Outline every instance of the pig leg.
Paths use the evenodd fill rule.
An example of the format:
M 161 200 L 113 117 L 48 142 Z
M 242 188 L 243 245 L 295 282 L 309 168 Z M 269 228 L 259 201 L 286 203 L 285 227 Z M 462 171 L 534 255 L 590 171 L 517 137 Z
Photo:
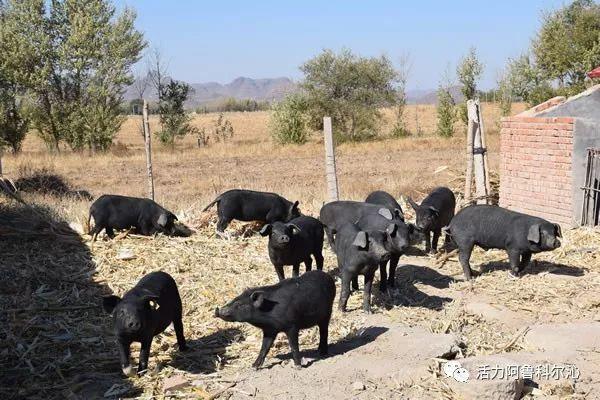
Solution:
M 371 312 L 371 307 L 370 303 L 371 299 L 371 294 L 372 284 L 374 277 L 374 272 L 370 272 L 372 273 L 365 274 L 365 281 L 363 293 L 363 311 L 366 313 L 370 314 Z
M 110 239 L 113 239 L 115 236 L 114 231 L 112 227 L 106 227 L 105 230 L 106 233 Z
M 274 265 L 274 267 L 278 276 L 279 281 L 285 280 L 284 271 L 283 265 Z
M 143 372 L 147 370 L 148 366 L 148 362 L 150 351 L 152 341 L 152 337 L 145 339 L 141 342 L 141 346 L 139 362 L 138 369 L 138 375 L 143 373 Z
M 321 357 L 326 357 L 328 354 L 328 330 L 329 320 L 326 321 L 326 322 L 319 324 L 319 337 L 320 337 L 318 350 Z
M 428 253 L 431 251 L 431 236 L 430 231 L 426 231 L 424 234 L 425 240 L 425 252 Z
M 307 272 L 312 270 L 312 258 L 309 256 L 304 262 L 306 268 L 305 271 Z
M 469 262 L 470 258 L 473 248 L 474 244 L 470 244 L 468 245 L 459 247 L 459 261 L 463 269 L 464 275 L 467 281 L 472 279 L 472 273 Z
M 299 349 L 299 342 L 298 338 L 299 332 L 298 328 L 294 328 L 289 329 L 287 333 L 289 345 L 291 350 L 293 359 L 296 366 L 301 366 L 301 359 Z
M 431 246 L 431 253 L 434 254 L 436 253 L 438 245 L 438 241 L 441 233 L 441 230 L 438 229 L 433 231 L 433 234 Z
M 328 227 L 324 227 L 327 238 L 328 243 L 331 249 L 335 252 L 334 248 L 334 244 L 333 233 Z
M 385 292 L 387 289 L 387 283 L 388 279 L 387 274 L 387 261 L 386 263 L 385 261 L 380 263 L 379 267 L 380 271 L 380 284 L 379 286 L 380 292 Z
M 180 351 L 184 351 L 188 349 L 187 348 L 186 341 L 184 336 L 183 329 L 181 310 L 180 310 L 177 317 L 173 320 L 174 330 L 175 330 L 178 346 Z
M 324 258 L 320 249 L 313 254 L 316 262 L 316 268 L 319 270 L 323 270 Z
M 217 232 L 221 233 L 225 232 L 224 231 L 232 220 L 232 219 L 225 216 L 220 213 L 219 214 L 216 230 L 217 228 Z
M 353 278 L 352 279 L 352 291 L 358 291 L 359 289 L 359 285 L 358 278 L 357 276 Z
M 350 285 L 351 277 L 349 273 L 342 273 L 341 291 L 340 295 L 339 304 L 339 310 L 343 312 L 347 311 L 346 310 L 346 307 L 350 293 Z
M 299 275 L 300 264 L 294 264 L 293 267 L 293 275 L 291 275 L 295 278 L 297 278 Z
M 124 341 L 120 339 L 118 341 L 118 345 L 120 360 L 121 367 L 123 372 L 126 376 L 131 376 L 133 372 L 132 368 L 130 364 L 130 347 L 131 343 Z
M 262 345 L 258 357 L 252 365 L 257 370 L 263 363 L 274 341 L 276 334 L 271 332 L 263 331 L 263 336 Z
M 532 255 L 530 252 L 526 252 L 521 255 L 521 261 L 519 265 L 519 272 L 522 272 L 529 264 L 531 260 Z
M 395 275 L 396 269 L 398 265 L 400 256 L 398 255 L 392 255 L 389 264 L 389 270 L 388 285 L 391 287 L 395 287 Z

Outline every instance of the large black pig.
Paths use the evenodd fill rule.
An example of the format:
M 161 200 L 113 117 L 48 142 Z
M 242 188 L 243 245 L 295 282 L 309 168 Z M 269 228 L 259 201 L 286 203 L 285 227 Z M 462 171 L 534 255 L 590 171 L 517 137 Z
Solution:
M 345 311 L 350 292 L 350 283 L 360 275 L 364 275 L 363 311 L 367 313 L 372 312 L 370 303 L 372 284 L 375 273 L 380 264 L 389 261 L 391 255 L 389 237 L 396 228 L 394 224 L 390 223 L 386 231 L 376 230 L 363 231 L 356 224 L 346 223 L 338 228 L 335 241 L 335 247 L 341 278 L 341 292 L 339 302 L 339 310 Z
M 221 233 L 225 230 L 229 223 L 234 219 L 242 221 L 261 221 L 267 223 L 272 223 L 276 221 L 286 222 L 301 215 L 298 207 L 299 201 L 293 203 L 289 201 L 281 196 L 274 193 L 237 189 L 233 189 L 223 193 L 205 207 L 203 211 L 206 211 L 215 204 L 217 204 L 218 221 L 217 226 L 217 231 Z
M 103 297 L 103 307 L 106 312 L 113 315 L 114 329 L 118 344 L 122 370 L 127 375 L 132 375 L 132 369 L 130 363 L 130 347 L 132 342 L 141 342 L 141 347 L 137 374 L 143 373 L 147 368 L 151 345 L 153 337 L 163 332 L 169 324 L 173 323 L 179 349 L 183 352 L 187 347 L 183 332 L 182 315 L 182 305 L 176 283 L 170 275 L 160 270 L 146 275 L 130 290 L 121 298 L 115 295 Z
M 481 205 L 473 205 L 463 209 L 456 214 L 449 226 L 448 231 L 459 250 L 459 260 L 463 268 L 466 280 L 471 280 L 472 274 L 469 262 L 473 247 L 477 245 L 484 249 L 504 249 L 508 253 L 511 269 L 511 275 L 518 277 L 530 261 L 533 253 L 553 250 L 561 246 L 558 238 L 562 237 L 560 225 L 552 223 L 544 219 L 508 210 L 497 206 Z
M 322 253 L 323 241 L 324 237 L 323 226 L 319 220 L 309 216 L 301 216 L 291 220 L 287 223 L 279 222 L 264 225 L 260 231 L 260 235 L 269 237 L 268 248 L 269 256 L 280 281 L 285 279 L 283 266 L 289 265 L 293 265 L 293 277 L 298 277 L 299 273 L 300 263 L 304 263 L 307 271 L 312 270 L 312 261 L 311 254 L 315 258 L 317 270 L 322 270 L 324 259 Z
M 301 360 L 298 341 L 299 330 L 315 326 L 319 327 L 320 340 L 318 349 L 321 356 L 325 357 L 328 352 L 328 329 L 335 292 L 335 283 L 332 277 L 322 271 L 317 270 L 307 272 L 299 277 L 286 279 L 275 285 L 248 289 L 225 306 L 215 309 L 215 316 L 231 322 L 247 322 L 263 331 L 262 347 L 256 360 L 253 364 L 253 368 L 260 368 L 278 333 L 284 332 L 287 336 L 295 365 L 301 367 Z
M 425 235 L 425 251 L 435 253 L 437 250 L 438 241 L 443 228 L 449 225 L 454 215 L 456 202 L 454 193 L 449 189 L 445 187 L 437 187 L 431 191 L 427 197 L 419 205 L 409 197 L 408 201 L 416 213 L 416 228 Z M 448 244 L 449 238 L 447 234 L 444 241 Z
M 137 233 L 143 235 L 152 235 L 160 232 L 168 234 L 175 234 L 175 228 L 174 221 L 178 219 L 173 213 L 167 210 L 152 200 L 144 198 L 139 198 L 116 195 L 103 195 L 91 204 L 89 215 L 89 219 L 94 218 L 94 227 L 89 231 L 95 241 L 97 235 L 104 229 L 110 238 L 114 238 L 114 229 L 125 229 L 134 228 Z

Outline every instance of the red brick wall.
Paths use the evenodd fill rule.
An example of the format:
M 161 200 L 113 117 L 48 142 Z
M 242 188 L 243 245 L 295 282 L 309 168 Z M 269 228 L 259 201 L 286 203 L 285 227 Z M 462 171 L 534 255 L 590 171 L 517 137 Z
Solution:
M 572 160 L 574 119 L 569 117 L 549 118 L 515 116 L 502 119 L 501 138 L 500 183 L 500 206 L 521 212 L 541 217 L 556 223 L 571 224 L 573 220 L 572 189 Z

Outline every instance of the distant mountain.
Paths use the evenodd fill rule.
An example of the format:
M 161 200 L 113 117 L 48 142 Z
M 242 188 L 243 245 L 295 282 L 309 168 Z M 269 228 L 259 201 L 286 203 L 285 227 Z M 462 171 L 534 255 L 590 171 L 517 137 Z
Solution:
M 276 101 L 282 99 L 286 93 L 293 92 L 298 86 L 290 79 L 285 77 L 261 79 L 254 79 L 246 77 L 240 77 L 227 84 L 221 84 L 216 82 L 198 83 L 191 83 L 190 85 L 194 90 L 186 104 L 187 108 L 195 108 L 201 105 L 212 104 L 227 98 L 246 99 L 251 99 L 259 101 Z M 136 99 L 137 95 L 133 85 L 126 89 L 125 98 L 126 101 Z M 157 101 L 158 97 L 155 89 L 147 92 L 148 101 Z
M 437 104 L 438 101 L 437 96 L 437 89 L 428 89 L 424 90 L 408 90 L 406 94 L 407 94 L 407 102 L 410 104 Z M 457 104 L 463 101 L 463 97 L 460 86 L 453 86 L 450 88 L 450 92 L 454 100 Z

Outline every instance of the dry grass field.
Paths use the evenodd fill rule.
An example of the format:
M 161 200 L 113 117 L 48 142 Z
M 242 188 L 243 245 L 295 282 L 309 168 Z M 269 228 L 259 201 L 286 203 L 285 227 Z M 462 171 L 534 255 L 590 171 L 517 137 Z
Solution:
M 308 144 L 301 146 L 279 146 L 271 140 L 268 129 L 269 112 L 241 113 L 225 113 L 232 123 L 235 133 L 233 139 L 225 143 L 213 143 L 205 148 L 197 148 L 195 137 L 188 137 L 177 143 L 176 149 L 164 148 L 154 140 L 153 161 L 157 201 L 175 210 L 182 210 L 208 203 L 218 193 L 226 189 L 239 187 L 278 192 L 290 199 L 299 199 L 303 209 L 313 212 L 320 208 L 325 196 L 324 165 L 324 153 L 322 141 L 316 133 Z M 418 196 L 436 185 L 445 184 L 463 169 L 465 148 L 464 128 L 457 123 L 455 137 L 448 140 L 434 136 L 436 120 L 435 106 L 429 105 L 409 105 L 405 117 L 409 131 L 415 132 L 417 115 L 423 134 L 399 140 L 385 137 L 393 122 L 392 110 L 385 110 L 381 137 L 377 141 L 355 144 L 343 144 L 336 149 L 338 162 L 340 191 L 344 198 L 361 199 L 374 189 L 383 189 L 395 194 Z M 35 135 L 30 135 L 25 142 L 23 153 L 17 157 L 5 156 L 4 171 L 8 177 L 16 177 L 23 165 L 35 168 L 47 167 L 64 176 L 75 187 L 90 190 L 93 194 L 112 193 L 139 196 L 147 194 L 145 158 L 138 117 L 128 117 L 116 138 L 116 144 L 111 152 L 94 156 L 64 152 L 58 155 L 49 154 Z M 496 170 L 497 165 L 499 108 L 493 104 L 484 104 L 483 109 L 487 128 L 491 167 Z M 210 134 L 217 114 L 196 115 L 193 122 L 196 127 L 205 127 Z M 526 107 L 522 104 L 516 104 L 512 110 L 519 113 Z M 156 132 L 158 119 L 152 117 L 151 130 Z M 444 172 L 435 174 L 437 168 L 448 166 Z
M 14 201 L 0 200 L 0 366 L 0 399 L 180 398 L 285 399 L 452 399 L 469 398 L 462 387 L 444 376 L 439 367 L 445 356 L 477 361 L 493 353 L 515 363 L 541 364 L 575 362 L 581 373 L 581 380 L 535 380 L 540 387 L 526 398 L 596 398 L 600 392 L 600 351 L 595 334 L 600 315 L 600 231 L 591 229 L 566 230 L 561 249 L 538 255 L 525 276 L 516 282 L 508 277 L 505 252 L 476 250 L 471 263 L 482 273 L 473 283 L 463 281 L 460 266 L 454 256 L 444 264 L 423 254 L 420 244 L 399 262 L 396 288 L 382 294 L 374 288 L 374 315 L 366 316 L 360 309 L 362 292 L 352 294 L 346 315 L 334 310 L 330 330 L 331 358 L 309 362 L 310 366 L 297 371 L 289 361 L 287 339 L 279 338 L 259 372 L 249 368 L 260 347 L 260 332 L 248 325 L 227 323 L 213 317 L 213 310 L 249 286 L 275 283 L 276 277 L 267 255 L 265 238 L 245 234 L 248 225 L 232 223 L 233 240 L 224 240 L 214 237 L 214 213 L 199 212 L 218 192 L 235 187 L 275 191 L 291 199 L 298 199 L 304 212 L 315 215 L 325 198 L 323 145 L 316 136 L 305 146 L 276 146 L 267 134 L 268 113 L 226 113 L 236 132 L 232 141 L 196 149 L 194 140 L 188 137 L 173 150 L 154 145 L 157 200 L 176 212 L 182 221 L 196 232 L 191 237 L 143 237 L 125 234 L 112 241 L 101 240 L 92 246 L 88 235 L 74 235 L 63 222 L 84 221 L 90 202 L 61 199 L 53 196 L 24 195 L 25 200 L 36 205 L 33 209 L 16 206 Z M 466 146 L 460 126 L 454 139 L 442 139 L 432 135 L 436 111 L 430 106 L 418 106 L 423 136 L 400 139 L 382 138 L 368 143 L 340 145 L 337 150 L 341 194 L 344 198 L 361 199 L 374 188 L 421 198 L 428 189 L 443 183 L 459 190 Z M 192 351 L 178 353 L 172 328 L 154 340 L 147 375 L 127 379 L 121 375 L 109 317 L 100 310 L 100 295 L 122 294 L 148 272 L 161 269 L 175 276 L 184 303 L 184 330 Z M 145 161 L 137 118 L 128 118 L 112 152 L 98 155 L 72 154 L 48 155 L 35 137 L 28 138 L 22 155 L 3 158 L 5 174 L 16 178 L 25 167 L 48 167 L 65 177 L 75 188 L 87 189 L 94 194 L 115 193 L 142 196 L 146 194 Z M 484 104 L 491 168 L 498 167 L 497 107 Z M 316 328 L 301 332 L 300 346 L 304 356 L 313 359 L 318 336 Z M 325 249 L 325 270 L 335 273 L 335 254 Z M 193 122 L 198 126 L 210 127 L 216 115 L 199 115 Z M 173 378 L 183 380 L 182 387 L 168 394 L 163 386 Z M 414 129 L 415 106 L 408 107 L 408 129 Z M 120 255 L 125 251 L 135 256 L 125 261 Z M 409 208 L 405 210 L 409 221 L 414 218 Z M 139 345 L 131 353 L 137 359 Z M 391 113 L 386 111 L 388 127 Z

